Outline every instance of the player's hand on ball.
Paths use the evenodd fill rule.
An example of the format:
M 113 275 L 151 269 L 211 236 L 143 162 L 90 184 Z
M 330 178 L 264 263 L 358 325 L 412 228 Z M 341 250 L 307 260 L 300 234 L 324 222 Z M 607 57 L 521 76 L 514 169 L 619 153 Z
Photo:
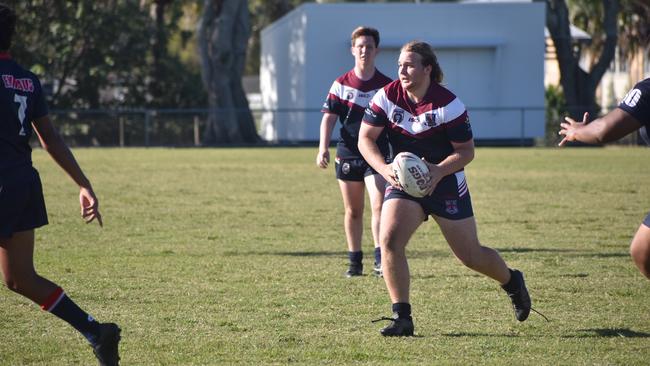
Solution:
M 391 164 L 387 164 L 381 169 L 383 170 L 379 172 L 382 176 L 391 186 L 396 188 L 402 190 L 402 188 L 399 182 L 396 174 Z
M 89 223 L 96 219 L 100 226 L 103 227 L 102 217 L 99 211 L 99 206 L 98 201 L 92 189 L 81 187 L 79 195 L 81 210 L 81 215 L 85 222 Z
M 429 179 L 428 184 L 429 186 L 425 192 L 425 196 L 431 195 L 435 189 L 437 185 L 444 176 L 440 168 L 435 164 L 429 163 L 425 158 L 421 158 L 428 167 L 428 174 L 425 176 Z

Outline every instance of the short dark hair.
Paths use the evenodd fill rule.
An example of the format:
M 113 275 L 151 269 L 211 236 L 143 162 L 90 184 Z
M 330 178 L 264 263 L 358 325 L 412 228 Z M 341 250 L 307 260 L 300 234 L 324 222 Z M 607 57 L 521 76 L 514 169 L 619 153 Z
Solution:
M 432 47 L 428 43 L 420 41 L 411 41 L 402 46 L 401 52 L 411 52 L 416 53 L 420 55 L 422 59 L 422 65 L 425 66 L 432 65 L 431 80 L 439 84 L 443 81 L 443 73 L 437 59 Z
M 375 48 L 379 46 L 380 38 L 378 30 L 374 28 L 363 26 L 359 26 L 352 32 L 351 37 L 351 42 L 352 46 L 354 46 L 355 40 L 360 37 L 363 36 L 371 36 L 374 40 L 375 44 Z
M 9 50 L 11 46 L 12 39 L 15 32 L 16 20 L 16 15 L 14 11 L 10 7 L 3 3 L 0 3 L 0 50 L 5 51 Z

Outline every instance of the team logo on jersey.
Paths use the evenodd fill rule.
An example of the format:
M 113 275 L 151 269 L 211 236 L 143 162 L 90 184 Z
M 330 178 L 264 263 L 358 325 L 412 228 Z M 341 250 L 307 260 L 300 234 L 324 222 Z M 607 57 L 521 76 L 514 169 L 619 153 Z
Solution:
M 354 97 L 354 92 L 350 91 L 348 91 L 346 97 L 347 100 L 352 100 Z
M 393 122 L 397 123 L 398 124 L 402 122 L 404 118 L 404 111 L 400 109 L 396 109 L 393 113 L 392 118 Z
M 425 113 L 424 118 L 425 116 L 425 120 L 424 125 L 431 127 L 433 127 L 436 125 L 435 118 L 435 114 L 431 113 Z
M 457 214 L 459 211 L 457 203 L 457 200 L 445 200 L 445 210 L 448 214 L 453 215 Z
M 623 101 L 627 106 L 631 107 L 635 107 L 640 99 L 641 97 L 642 92 L 638 89 L 634 89 L 630 91 L 629 91 L 624 98 Z

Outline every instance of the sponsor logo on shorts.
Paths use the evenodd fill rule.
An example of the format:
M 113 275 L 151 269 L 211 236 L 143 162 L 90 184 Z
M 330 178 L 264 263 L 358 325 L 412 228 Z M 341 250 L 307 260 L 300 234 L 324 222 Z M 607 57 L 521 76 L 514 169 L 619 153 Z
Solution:
M 446 206 L 445 210 L 448 214 L 453 215 L 457 214 L 459 211 L 458 207 L 457 200 L 445 200 L 445 206 Z

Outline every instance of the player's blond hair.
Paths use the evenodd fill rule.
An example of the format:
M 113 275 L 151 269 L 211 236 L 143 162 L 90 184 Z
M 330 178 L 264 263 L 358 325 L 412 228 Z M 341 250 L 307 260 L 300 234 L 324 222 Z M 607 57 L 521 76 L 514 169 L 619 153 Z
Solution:
M 411 52 L 419 54 L 421 57 L 421 62 L 423 66 L 432 66 L 431 76 L 431 80 L 439 84 L 442 83 L 444 75 L 440 66 L 438 62 L 437 57 L 434 52 L 432 48 L 428 43 L 420 41 L 411 41 L 402 46 L 401 52 Z

